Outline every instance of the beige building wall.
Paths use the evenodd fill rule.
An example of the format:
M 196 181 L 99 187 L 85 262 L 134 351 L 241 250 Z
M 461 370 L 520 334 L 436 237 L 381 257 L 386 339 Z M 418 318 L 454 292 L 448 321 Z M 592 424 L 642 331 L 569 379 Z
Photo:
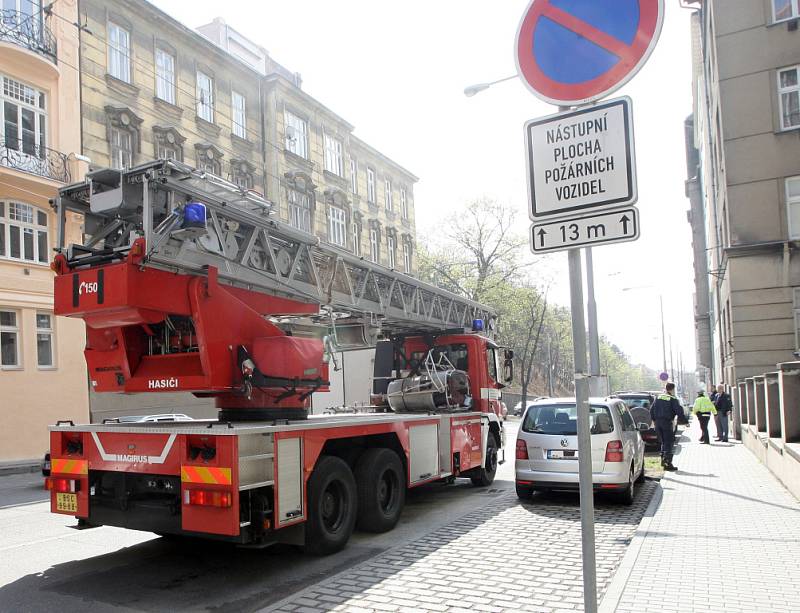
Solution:
M 776 363 L 792 360 L 792 352 L 798 349 L 797 318 L 800 306 L 794 291 L 800 286 L 800 260 L 795 252 L 800 235 L 791 229 L 792 216 L 800 218 L 800 211 L 787 200 L 787 182 L 800 175 L 800 124 L 782 125 L 778 75 L 781 70 L 800 65 L 800 38 L 795 19 L 775 20 L 772 0 L 707 0 L 702 3 L 701 21 L 703 41 L 695 40 L 695 52 L 702 57 L 703 69 L 695 78 L 696 138 L 703 166 L 704 224 L 708 246 L 707 268 L 710 280 L 715 380 L 729 383 L 774 369 Z
M 413 187 L 419 178 L 354 135 L 353 126 L 302 90 L 283 74 L 273 74 L 266 77 L 265 107 L 268 171 L 271 176 L 268 197 L 277 204 L 281 218 L 304 229 L 304 222 L 297 219 L 306 213 L 297 208 L 310 207 L 310 231 L 330 243 L 375 262 L 411 274 L 416 271 L 414 209 Z M 341 210 L 344 215 L 344 236 L 339 232 L 330 218 Z M 331 163 L 331 147 L 326 152 L 326 137 L 338 144 L 335 163 Z M 404 248 L 409 255 L 404 259 Z
M 260 192 L 274 203 L 278 217 L 350 252 L 409 273 L 416 271 L 413 187 L 417 177 L 353 135 L 353 126 L 301 89 L 301 76 L 274 62 L 266 51 L 219 20 L 193 31 L 143 0 L 82 0 L 81 19 L 87 26 L 81 37 L 82 107 L 83 150 L 95 167 L 135 165 L 168 153 L 178 159 Z M 91 394 L 92 417 L 96 421 L 128 414 L 180 412 L 199 417 L 214 415 L 213 401 L 182 394 L 119 395 Z M 246 131 L 236 135 L 238 122 L 234 92 L 245 96 Z M 214 118 L 202 117 L 209 101 L 200 84 L 199 73 L 209 76 Z M 298 131 L 287 130 L 287 110 L 306 125 Z M 165 89 L 163 77 L 165 54 L 175 76 Z M 368 198 L 367 168 L 374 173 L 374 198 Z M 326 153 L 326 134 L 331 140 Z
M 0 412 L 8 425 L 0 430 L 0 462 L 40 459 L 49 446 L 47 426 L 61 419 L 88 422 L 87 376 L 83 353 L 86 332 L 82 321 L 53 316 L 53 274 L 49 267 L 57 241 L 55 216 L 49 204 L 59 188 L 84 172 L 86 167 L 74 157 L 80 152 L 78 53 L 77 29 L 72 25 L 78 17 L 76 0 L 62 0 L 53 6 L 53 16 L 4 12 L 4 24 L 9 28 L 7 36 L 0 37 L 0 73 L 3 79 L 4 129 L 0 137 Z M 67 230 L 74 235 L 79 232 L 80 221 L 71 217 Z M 33 119 L 35 134 L 21 129 Z

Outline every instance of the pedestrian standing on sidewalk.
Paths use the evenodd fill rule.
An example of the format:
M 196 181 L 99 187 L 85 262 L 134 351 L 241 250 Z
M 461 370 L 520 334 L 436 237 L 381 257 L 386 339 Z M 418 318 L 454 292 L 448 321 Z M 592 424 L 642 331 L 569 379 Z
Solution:
M 721 426 L 719 413 L 713 415 L 717 437 L 715 440 L 719 441 L 720 439 Z M 716 400 L 718 395 L 718 391 L 719 385 L 712 385 L 711 390 L 709 397 L 710 401 L 716 406 Z
M 676 471 L 677 467 L 673 465 L 674 425 L 674 420 L 683 415 L 683 410 L 678 400 L 674 395 L 675 387 L 674 383 L 667 383 L 665 387 L 665 393 L 658 396 L 651 406 L 651 417 L 661 445 L 661 465 L 668 471 Z
M 693 412 L 698 418 L 701 430 L 701 435 L 700 444 L 710 444 L 708 428 L 708 424 L 711 416 L 717 414 L 716 408 L 712 402 L 705 394 L 702 390 L 700 390 L 693 406 Z
M 729 416 L 733 407 L 731 398 L 725 391 L 724 385 L 720 384 L 717 388 L 717 394 L 714 400 L 714 404 L 717 411 L 717 423 L 719 424 L 717 432 L 717 440 L 723 442 L 728 442 L 729 430 Z

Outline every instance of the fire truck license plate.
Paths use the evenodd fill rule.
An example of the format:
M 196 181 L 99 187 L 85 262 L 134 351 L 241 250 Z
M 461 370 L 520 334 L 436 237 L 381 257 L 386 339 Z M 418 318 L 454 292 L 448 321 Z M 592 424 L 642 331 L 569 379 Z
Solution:
M 77 494 L 69 493 L 56 493 L 56 507 L 57 511 L 73 512 L 77 514 Z

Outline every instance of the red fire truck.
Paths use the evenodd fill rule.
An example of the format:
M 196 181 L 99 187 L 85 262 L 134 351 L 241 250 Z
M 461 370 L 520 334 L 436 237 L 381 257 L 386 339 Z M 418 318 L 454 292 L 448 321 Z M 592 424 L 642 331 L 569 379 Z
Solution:
M 264 546 L 279 542 L 300 544 L 313 553 L 329 553 L 344 548 L 354 528 L 378 532 L 393 529 L 403 508 L 407 488 L 467 476 L 475 485 L 490 485 L 504 453 L 504 433 L 500 410 L 500 389 L 511 380 L 512 355 L 490 340 L 495 315 L 484 306 L 363 259 L 278 220 L 269 201 L 220 178 L 170 160 L 156 160 L 128 170 L 99 169 L 89 172 L 84 181 L 61 189 L 54 203 L 59 216 L 59 253 L 55 258 L 55 313 L 85 320 L 87 333 L 86 358 L 91 386 L 98 393 L 156 393 L 182 391 L 216 400 L 218 420 L 166 423 L 57 424 L 51 427 L 51 511 L 76 516 L 80 527 L 108 525 L 161 533 L 220 539 L 243 545 Z M 337 352 L 375 346 L 372 406 L 367 414 L 309 415 L 312 393 L 329 389 L 328 369 Z M 83 244 L 66 244 L 67 222 L 77 215 L 83 224 Z

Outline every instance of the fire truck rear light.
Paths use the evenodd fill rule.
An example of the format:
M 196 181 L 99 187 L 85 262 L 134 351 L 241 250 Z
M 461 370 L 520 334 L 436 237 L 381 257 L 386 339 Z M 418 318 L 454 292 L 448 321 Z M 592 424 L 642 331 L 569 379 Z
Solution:
M 519 438 L 516 443 L 516 459 L 525 460 L 529 460 L 527 445 L 525 441 Z
M 606 462 L 623 462 L 624 458 L 622 442 L 618 440 L 613 440 L 608 442 L 606 450 L 605 459 Z
M 47 477 L 45 480 L 45 489 L 55 492 L 62 493 L 74 493 L 80 491 L 80 481 L 72 479 Z
M 184 490 L 184 504 L 198 506 L 208 506 L 226 508 L 232 506 L 232 494 L 229 492 L 193 489 L 191 490 Z

